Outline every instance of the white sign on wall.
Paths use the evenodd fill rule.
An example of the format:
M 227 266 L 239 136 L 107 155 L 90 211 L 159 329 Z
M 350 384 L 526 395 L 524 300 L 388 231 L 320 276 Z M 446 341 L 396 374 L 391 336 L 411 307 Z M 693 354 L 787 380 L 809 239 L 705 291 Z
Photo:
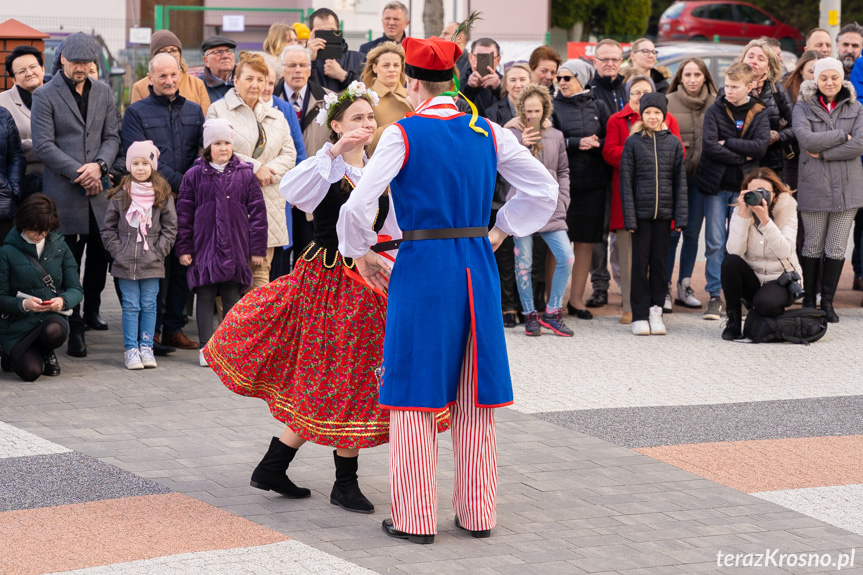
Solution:
M 151 41 L 152 29 L 147 27 L 132 27 L 129 31 L 129 44 L 148 45 Z
M 222 30 L 224 32 L 245 32 L 245 19 L 244 15 L 223 15 Z

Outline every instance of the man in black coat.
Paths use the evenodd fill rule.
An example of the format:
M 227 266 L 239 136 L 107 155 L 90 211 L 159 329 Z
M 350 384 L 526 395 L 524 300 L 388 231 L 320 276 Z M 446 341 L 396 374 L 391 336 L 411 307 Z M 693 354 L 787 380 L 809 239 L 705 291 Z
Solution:
M 121 133 L 123 149 L 127 150 L 136 141 L 151 140 L 160 151 L 158 171 L 170 184 L 176 198 L 184 175 L 196 160 L 199 148 L 203 147 L 202 134 L 204 120 L 203 111 L 197 103 L 185 99 L 178 91 L 180 73 L 179 62 L 169 54 L 157 54 L 149 63 L 149 96 L 130 105 L 126 110 Z M 171 346 L 183 349 L 197 349 L 197 343 L 189 339 L 182 330 L 186 322 L 184 308 L 190 292 L 186 279 L 187 267 L 180 264 L 174 250 L 166 263 L 169 267 L 168 280 L 160 283 L 160 291 L 164 291 L 164 301 L 161 292 L 157 302 L 165 301 L 164 309 L 160 304 L 157 309 L 156 333 L 162 333 L 157 346 L 153 349 L 161 354 L 169 351 L 161 346 Z
M 342 38 L 341 45 L 342 56 L 338 59 L 328 59 L 324 61 L 317 59 L 318 52 L 327 47 L 327 42 L 321 38 L 316 38 L 316 32 L 325 31 L 340 31 L 339 17 L 331 10 L 327 8 L 320 8 L 312 13 L 309 18 L 311 31 L 307 46 L 311 53 L 312 64 L 311 77 L 312 81 L 334 92 L 339 92 L 345 89 L 355 80 L 360 80 L 365 56 L 359 52 L 350 50 L 346 41 Z
M 612 115 L 622 110 L 628 100 L 625 88 L 624 78 L 619 72 L 623 62 L 623 52 L 619 43 L 611 39 L 603 39 L 596 45 L 594 61 L 596 72 L 588 84 L 596 100 L 604 103 Z M 586 303 L 586 307 L 601 307 L 607 304 L 611 276 L 608 270 L 608 231 L 611 208 L 611 189 L 609 185 L 606 203 L 603 237 L 602 243 L 596 244 L 591 258 L 591 279 L 593 293 Z
M 476 105 L 479 116 L 485 116 L 488 109 L 501 100 L 501 85 L 502 75 L 497 72 L 501 57 L 499 45 L 492 38 L 481 38 L 472 43 L 469 58 L 470 68 L 462 73 L 461 93 Z M 492 62 L 491 69 L 479 70 L 477 64 L 477 54 L 491 54 Z
M 405 31 L 410 23 L 410 17 L 409 10 L 401 1 L 395 0 L 388 3 L 384 6 L 382 17 L 382 24 L 384 29 L 384 33 L 381 37 L 366 43 L 361 46 L 359 51 L 365 56 L 374 48 L 385 42 L 393 42 L 401 44 L 405 37 Z

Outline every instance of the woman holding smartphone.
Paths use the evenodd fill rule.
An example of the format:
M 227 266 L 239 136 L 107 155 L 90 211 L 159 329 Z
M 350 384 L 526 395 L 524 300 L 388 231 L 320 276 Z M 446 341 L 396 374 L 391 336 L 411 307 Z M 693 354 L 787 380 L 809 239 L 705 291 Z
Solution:
M 547 87 L 532 84 L 523 89 L 517 101 L 517 114 L 525 128 L 522 132 L 516 127 L 510 128 L 516 137 L 546 167 L 559 184 L 559 192 L 556 210 L 546 225 L 537 233 L 548 245 L 556 261 L 548 303 L 544 312 L 540 315 L 535 309 L 531 273 L 533 254 L 533 235 L 514 238 L 515 249 L 516 283 L 526 320 L 525 333 L 529 336 L 541 336 L 543 327 L 559 336 L 570 337 L 574 333 L 562 320 L 563 295 L 573 262 L 573 253 L 567 233 L 566 214 L 570 199 L 570 187 L 569 166 L 563 134 L 555 128 L 542 129 L 543 124 L 552 115 L 552 100 Z M 507 196 L 507 201 L 516 193 L 512 188 Z
M 77 265 L 62 235 L 57 232 L 60 226 L 55 202 L 43 194 L 33 194 L 21 202 L 14 220 L 15 227 L 8 233 L 0 250 L 0 345 L 3 351 L 0 361 L 3 373 L 13 371 L 24 381 L 33 382 L 41 375 L 60 376 L 60 367 L 54 351 L 64 343 L 70 330 L 66 314 L 83 299 Z

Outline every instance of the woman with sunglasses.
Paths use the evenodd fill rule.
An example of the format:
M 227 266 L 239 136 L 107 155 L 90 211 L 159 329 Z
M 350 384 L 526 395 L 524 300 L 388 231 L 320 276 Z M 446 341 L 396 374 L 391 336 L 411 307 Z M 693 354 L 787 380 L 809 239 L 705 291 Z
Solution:
M 562 132 L 565 139 L 570 176 L 570 204 L 566 213 L 569 240 L 574 243 L 574 256 L 570 297 L 567 306 L 569 314 L 587 320 L 592 318 L 592 313 L 585 307 L 584 294 L 594 244 L 602 242 L 606 195 L 610 173 L 602 157 L 602 149 L 605 139 L 607 122 L 611 113 L 605 104 L 597 99 L 588 85 L 592 72 L 590 65 L 580 60 L 569 60 L 560 66 L 557 77 L 558 90 L 554 100 L 553 126 Z
M 630 54 L 629 66 L 632 70 L 632 75 L 640 75 L 649 77 L 653 82 L 655 86 L 655 91 L 663 94 L 668 91 L 670 74 L 668 70 L 664 67 L 656 67 L 658 53 L 653 42 L 646 38 L 640 38 L 633 43 Z

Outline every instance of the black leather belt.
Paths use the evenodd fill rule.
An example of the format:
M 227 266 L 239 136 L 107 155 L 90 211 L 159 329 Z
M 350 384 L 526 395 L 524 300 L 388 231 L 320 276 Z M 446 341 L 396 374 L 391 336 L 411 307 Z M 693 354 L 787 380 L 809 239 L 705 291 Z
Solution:
M 390 241 L 380 242 L 370 247 L 370 249 L 376 253 L 397 249 L 402 241 L 403 240 L 388 240 Z
M 403 241 L 435 240 L 440 239 L 452 239 L 465 238 L 488 237 L 488 227 L 481 227 L 453 228 L 436 229 L 408 230 L 403 231 Z

